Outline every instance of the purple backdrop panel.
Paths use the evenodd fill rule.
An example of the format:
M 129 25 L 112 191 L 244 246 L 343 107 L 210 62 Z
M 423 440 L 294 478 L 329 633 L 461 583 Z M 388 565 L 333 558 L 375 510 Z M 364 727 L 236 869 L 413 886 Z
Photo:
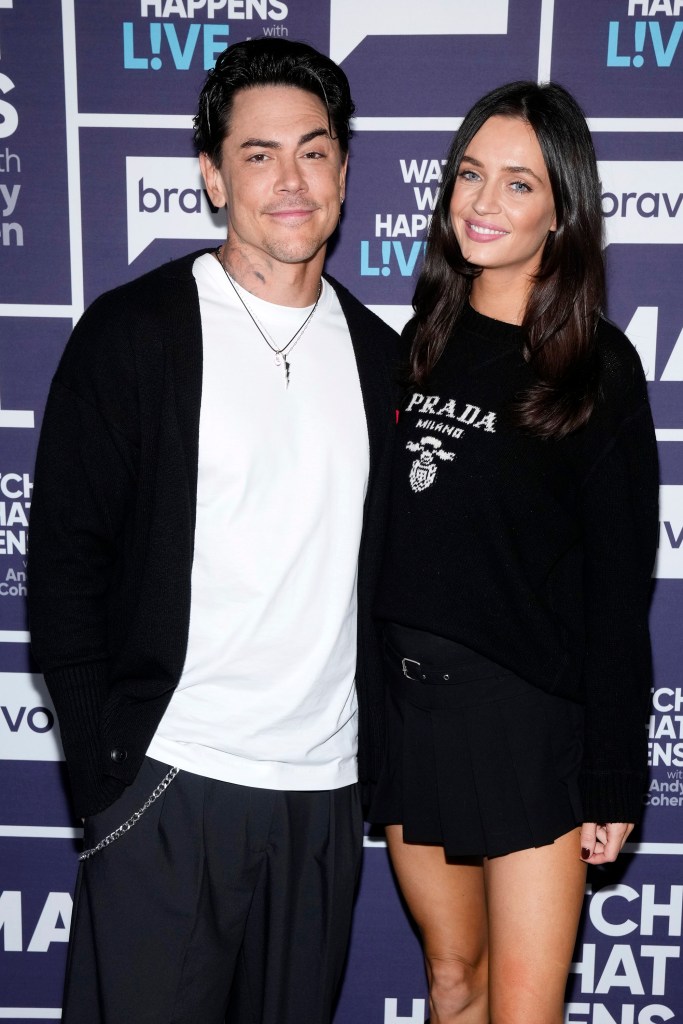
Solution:
M 2 330 L 0 337 L 0 426 L 16 430 L 10 435 L 3 435 L 14 452 L 33 455 L 51 380 L 71 329 L 71 320 L 67 318 L 33 317 L 4 317 L 0 322 Z M 36 429 L 27 429 L 30 422 Z
M 567 991 L 565 1024 L 624 1024 L 628 1022 L 650 1024 L 677 1020 L 683 1003 L 683 973 L 680 968 L 680 942 L 683 896 L 679 856 L 639 854 L 634 856 L 622 854 L 614 868 L 589 871 L 588 886 L 580 935 Z
M 601 133 L 594 134 L 603 188 L 608 278 L 608 314 L 628 335 L 638 349 L 648 377 L 655 423 L 658 428 L 683 428 L 683 295 L 679 284 L 683 275 L 683 152 L 679 133 Z
M 0 300 L 7 303 L 69 303 L 71 298 L 69 271 L 69 234 L 61 12 L 60 0 L 42 0 L 37 29 L 35 9 L 26 3 L 4 4 L 0 16 Z M 40 63 L 35 60 L 39 33 L 40 41 Z
M 23 642 L 5 642 L 0 647 L 0 665 L 2 671 L 28 673 L 36 673 L 39 671 L 37 666 L 30 653 L 30 649 L 27 643 Z M 0 769 L 5 767 L 0 765 Z
M 683 278 L 683 245 L 617 245 L 610 245 L 607 253 L 610 285 L 609 294 L 609 315 L 628 335 L 639 351 L 648 380 L 654 419 L 657 428 L 683 429 L 683 292 L 679 284 Z
M 77 851 L 74 841 L 69 839 L 45 839 L 3 838 L 0 842 L 0 875 L 3 881 L 2 910 L 4 954 L 0 959 L 0 1001 L 1 1007 L 24 1008 L 59 1008 L 61 1003 L 66 950 L 71 915 Z
M 189 130 L 103 129 L 84 129 L 81 133 L 81 158 L 84 276 L 86 305 L 107 289 L 138 276 L 168 260 L 207 245 L 217 245 L 225 236 L 225 210 L 213 214 L 204 190 Z
M 683 598 L 683 580 L 658 579 L 651 614 L 651 624 L 654 652 L 654 682 L 651 714 L 648 731 L 650 774 L 648 792 L 645 799 L 646 807 L 640 838 L 648 842 L 683 842 L 683 683 L 680 666 L 683 662 L 683 636 L 680 626 L 680 609 Z M 664 520 L 660 525 L 660 548 L 683 542 L 683 485 L 678 490 L 681 501 L 676 519 L 663 507 L 660 517 Z
M 327 52 L 329 41 L 329 10 L 314 0 L 294 0 L 286 3 L 281 0 L 121 0 L 113 5 L 93 4 L 88 0 L 76 0 L 79 107 L 81 111 L 104 112 L 178 114 L 193 113 L 198 93 L 207 71 L 225 47 L 248 38 L 272 35 L 304 40 Z
M 342 63 L 350 81 L 359 116 L 458 116 L 463 114 L 479 96 L 505 81 L 537 77 L 541 0 L 452 0 L 447 5 L 441 0 L 422 0 L 419 6 L 381 2 L 369 4 L 364 0 L 332 0 L 331 56 Z
M 660 443 L 658 447 L 659 451 L 660 473 L 661 480 L 670 481 L 679 481 L 683 482 L 683 444 L 679 442 L 672 442 L 670 443 Z
M 411 1019 L 422 1024 L 426 1016 L 426 985 L 419 942 L 409 923 L 390 871 L 387 850 L 377 843 L 365 848 L 361 883 L 356 908 L 347 970 L 334 1024 L 393 1024 L 409 1024 Z
M 674 130 L 664 131 L 665 121 L 661 132 L 649 131 L 593 131 L 592 135 L 596 150 L 598 160 L 630 160 L 643 162 L 642 166 L 635 168 L 639 178 L 634 183 L 639 194 L 650 191 L 652 184 L 649 180 L 647 162 L 664 160 L 679 161 L 683 158 L 680 133 Z M 677 194 L 670 197 L 670 202 L 677 206 L 676 212 L 667 212 L 668 219 L 678 214 Z M 649 218 L 646 212 L 642 209 L 640 223 L 645 224 Z
M 338 239 L 331 249 L 327 268 L 367 304 L 410 304 L 422 260 L 426 233 L 441 177 L 442 163 L 451 140 L 451 133 L 358 131 L 352 140 L 347 195 Z
M 683 58 L 681 7 L 675 0 L 600 0 L 600 3 L 557 3 L 554 12 L 554 44 L 551 77 L 573 91 L 590 117 L 663 117 L 680 115 L 681 62 Z
M 2 762 L 2 772 L 3 786 L 0 795 L 0 825 L 17 826 L 80 827 L 82 823 L 73 816 L 69 803 L 66 764 L 62 761 L 11 760 Z

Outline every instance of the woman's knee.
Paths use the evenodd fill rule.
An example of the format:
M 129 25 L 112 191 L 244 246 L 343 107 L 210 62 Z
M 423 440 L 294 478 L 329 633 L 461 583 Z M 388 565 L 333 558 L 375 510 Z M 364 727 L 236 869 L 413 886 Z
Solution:
M 485 956 L 473 963 L 457 953 L 442 952 L 437 954 L 431 953 L 426 956 L 431 1001 L 434 1008 L 445 1017 L 459 1013 L 476 1002 L 486 1000 L 487 986 L 487 973 Z

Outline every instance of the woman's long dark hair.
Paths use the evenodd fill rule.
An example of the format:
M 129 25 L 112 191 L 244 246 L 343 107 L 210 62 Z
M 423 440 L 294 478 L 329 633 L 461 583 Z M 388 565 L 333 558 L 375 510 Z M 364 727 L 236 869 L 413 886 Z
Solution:
M 583 425 L 590 417 L 597 397 L 598 381 L 595 329 L 604 299 L 601 191 L 593 145 L 584 115 L 572 96 L 559 85 L 518 82 L 497 88 L 479 100 L 467 114 L 451 145 L 429 232 L 424 265 L 417 284 L 413 302 L 417 319 L 417 330 L 411 352 L 412 381 L 422 385 L 443 352 L 454 325 L 468 299 L 473 279 L 482 271 L 464 259 L 451 224 L 450 203 L 460 163 L 474 135 L 492 115 L 518 118 L 528 123 L 536 134 L 545 163 L 555 204 L 556 230 L 548 235 L 522 320 L 524 355 L 534 371 L 537 382 L 518 398 L 511 412 L 517 425 L 543 437 L 562 437 Z

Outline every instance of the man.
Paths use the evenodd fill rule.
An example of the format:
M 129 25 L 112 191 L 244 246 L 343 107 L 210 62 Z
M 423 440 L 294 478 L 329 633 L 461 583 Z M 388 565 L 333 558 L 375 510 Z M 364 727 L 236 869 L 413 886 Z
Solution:
M 395 335 L 339 285 L 322 277 L 326 243 L 337 225 L 344 196 L 352 104 L 347 79 L 334 63 L 304 44 L 264 39 L 234 45 L 221 55 L 200 96 L 194 135 L 208 194 L 227 214 L 227 240 L 216 250 L 182 258 L 100 297 L 84 315 L 73 334 L 53 381 L 39 447 L 31 528 L 30 613 L 34 648 L 58 712 L 76 812 L 85 818 L 85 851 L 78 882 L 64 1006 L 65 1024 L 214 1024 L 326 1024 L 344 961 L 362 843 L 357 762 L 363 782 L 376 778 L 382 711 L 380 673 L 370 603 L 378 562 L 394 404 L 390 381 Z

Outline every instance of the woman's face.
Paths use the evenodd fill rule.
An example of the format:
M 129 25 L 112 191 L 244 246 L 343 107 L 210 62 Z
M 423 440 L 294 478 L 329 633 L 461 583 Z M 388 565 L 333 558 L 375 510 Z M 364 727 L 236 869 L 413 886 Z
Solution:
M 484 268 L 484 272 L 503 271 L 511 278 L 532 276 L 538 269 L 548 233 L 556 228 L 554 201 L 545 163 L 534 130 L 524 121 L 515 117 L 491 116 L 470 141 L 458 170 L 450 204 L 451 223 L 464 257 L 471 263 Z

